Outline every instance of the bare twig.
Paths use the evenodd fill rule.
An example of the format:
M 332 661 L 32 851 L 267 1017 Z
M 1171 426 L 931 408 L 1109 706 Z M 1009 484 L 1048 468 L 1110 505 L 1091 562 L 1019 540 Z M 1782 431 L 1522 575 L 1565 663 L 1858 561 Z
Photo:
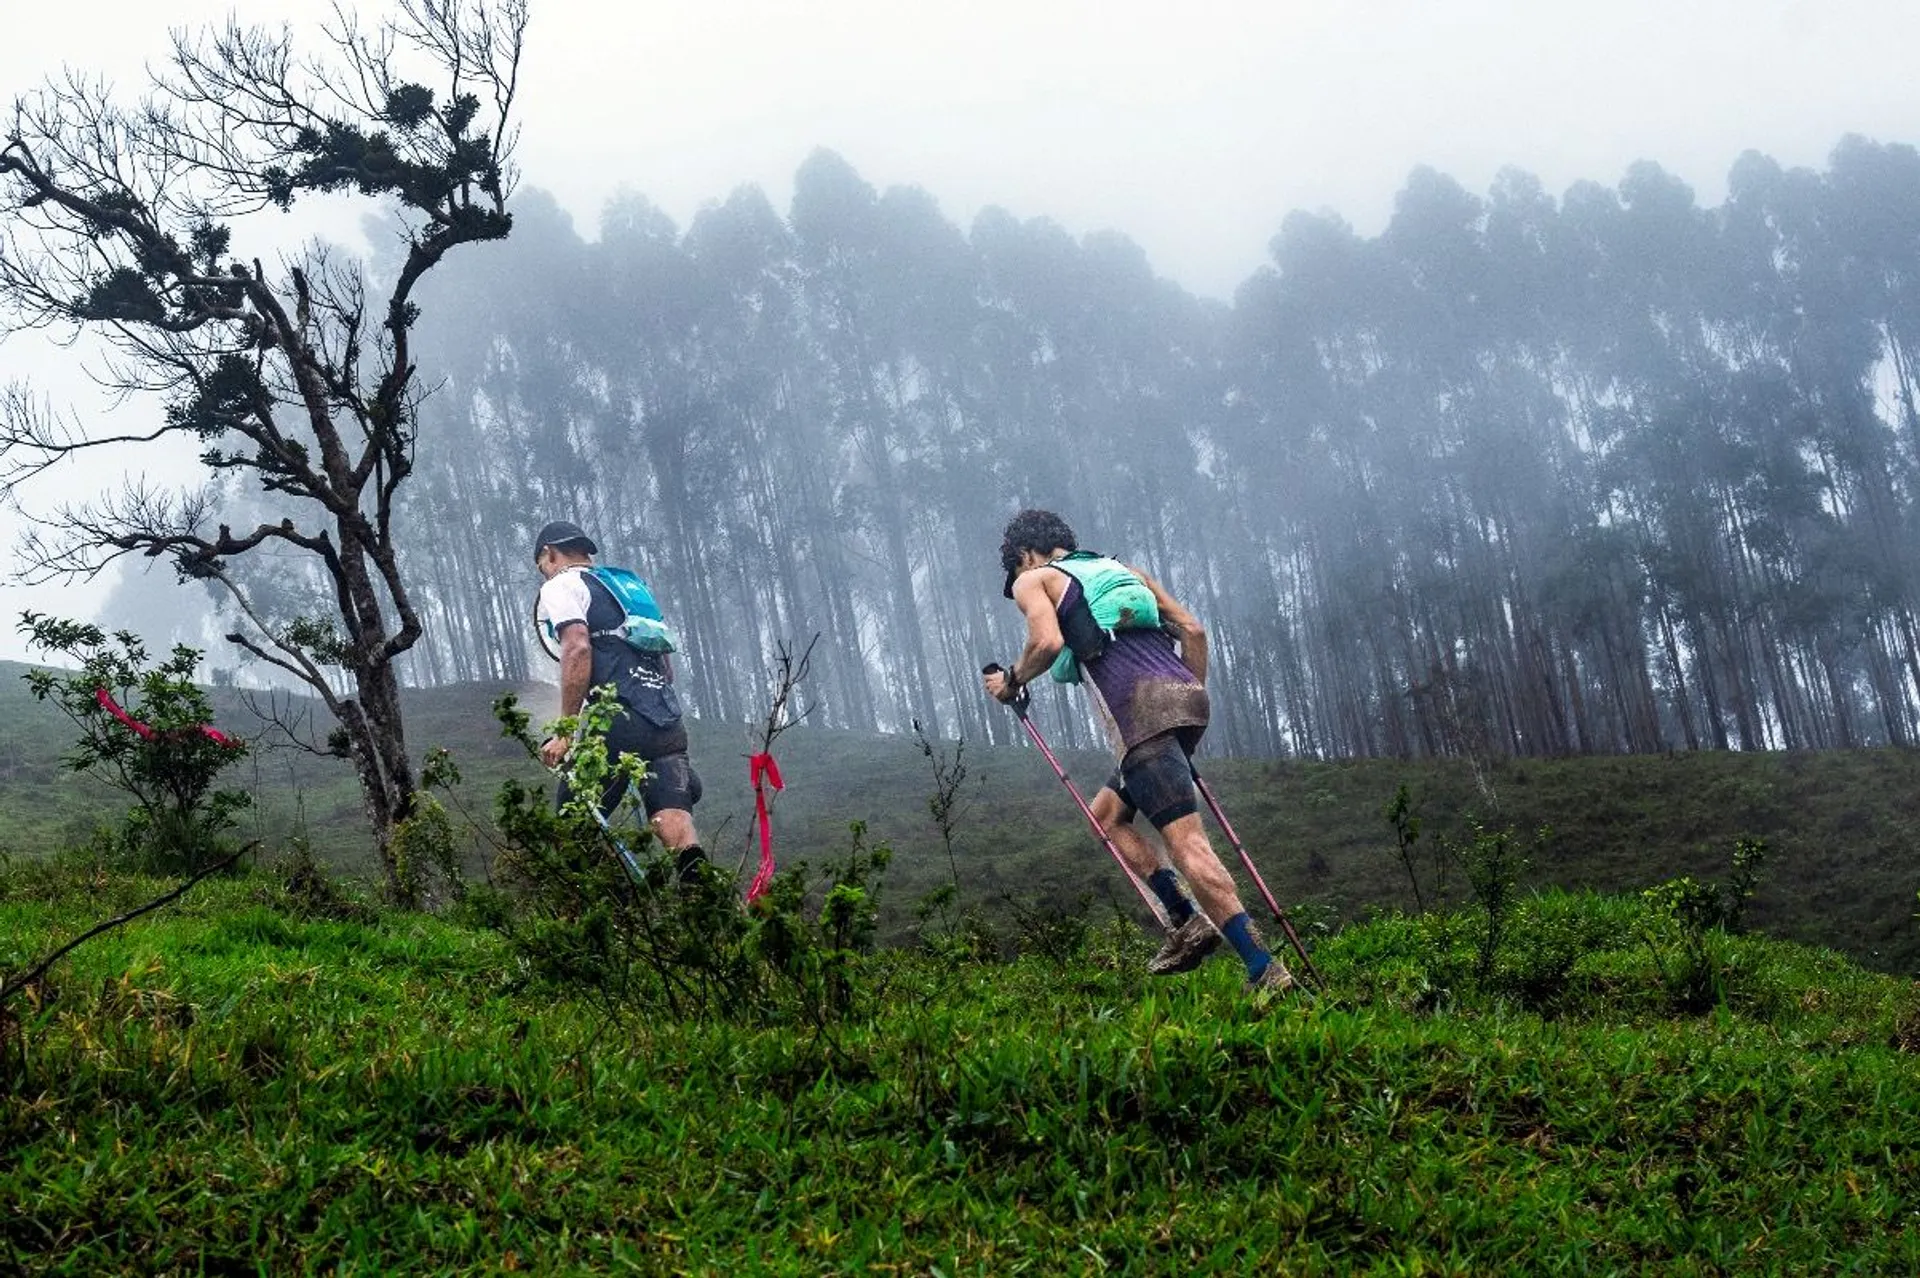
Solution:
M 963 788 L 969 770 L 964 760 L 964 739 L 957 740 L 950 756 L 943 747 L 937 748 L 926 735 L 919 720 L 915 718 L 912 723 L 916 744 L 930 764 L 936 787 L 928 799 L 928 807 L 948 856 L 956 895 L 960 885 L 954 840 L 967 806 Z
M 83 943 L 173 902 L 203 880 L 227 869 L 258 848 L 259 840 L 252 840 L 225 859 L 193 875 L 176 888 L 130 911 L 97 924 L 58 948 L 20 976 L 0 985 L 0 1007 L 24 989 L 40 980 L 53 965 Z
M 773 686 L 767 716 L 749 736 L 756 755 L 770 754 L 777 738 L 809 717 L 815 706 L 800 703 L 800 686 L 810 673 L 811 656 L 821 636 L 816 631 L 796 659 L 785 639 L 776 644 Z M 746 858 L 752 854 L 750 833 L 748 849 L 737 869 L 744 870 Z M 778 796 L 768 799 L 769 813 Z
M 292 695 L 277 689 L 270 689 L 264 705 L 251 689 L 242 689 L 238 695 L 242 706 L 271 730 L 277 730 L 283 740 L 262 740 L 267 748 L 295 749 L 324 758 L 338 758 L 338 751 L 318 742 L 313 735 L 313 708 L 311 704 L 297 707 Z
M 775 681 L 767 716 L 757 730 L 757 753 L 770 753 L 774 741 L 786 731 L 804 721 L 815 710 L 812 704 L 801 705 L 798 701 L 799 687 L 809 675 L 811 656 L 821 636 L 816 632 L 796 659 L 785 640 L 777 642 L 774 668 Z

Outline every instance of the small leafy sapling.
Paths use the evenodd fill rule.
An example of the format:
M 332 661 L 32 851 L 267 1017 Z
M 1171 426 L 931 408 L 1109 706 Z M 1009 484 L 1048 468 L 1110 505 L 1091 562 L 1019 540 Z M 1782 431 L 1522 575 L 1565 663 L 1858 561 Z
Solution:
M 1415 865 L 1415 850 L 1422 833 L 1422 821 L 1408 786 L 1402 782 L 1384 809 L 1384 817 L 1394 830 L 1396 841 L 1395 852 L 1407 875 L 1418 912 L 1424 913 L 1426 908 Z

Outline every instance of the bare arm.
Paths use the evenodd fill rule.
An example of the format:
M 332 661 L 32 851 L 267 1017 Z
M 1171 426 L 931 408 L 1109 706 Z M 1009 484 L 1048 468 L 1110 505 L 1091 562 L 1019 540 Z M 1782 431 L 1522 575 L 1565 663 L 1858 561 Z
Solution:
M 563 716 L 579 715 L 590 685 L 592 665 L 591 640 L 585 623 L 567 624 L 560 632 L 560 711 Z M 568 738 L 556 736 L 543 743 L 541 752 L 543 760 L 550 767 L 558 766 L 571 744 Z
M 561 659 L 560 708 L 562 715 L 578 715 L 582 709 L 590 684 L 592 664 L 591 640 L 585 624 L 573 624 L 565 627 L 560 634 Z
M 1208 643 L 1205 629 L 1194 615 L 1176 600 L 1155 580 L 1139 569 L 1129 565 L 1129 570 L 1135 573 L 1154 595 L 1163 627 L 1178 642 L 1181 659 L 1199 683 L 1205 685 L 1208 669 Z
M 1036 678 L 1049 669 L 1064 645 L 1056 611 L 1056 602 L 1047 589 L 1048 573 L 1037 568 L 1023 574 L 1014 581 L 1013 596 L 1027 623 L 1027 641 L 1007 677 L 997 673 L 984 677 L 988 693 L 1003 701 L 1010 701 L 1018 694 L 1018 687 Z

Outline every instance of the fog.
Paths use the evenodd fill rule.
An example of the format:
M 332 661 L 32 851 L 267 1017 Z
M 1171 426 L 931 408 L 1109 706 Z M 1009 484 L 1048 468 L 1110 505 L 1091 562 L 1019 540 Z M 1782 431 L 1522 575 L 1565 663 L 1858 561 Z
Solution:
M 1192 297 L 1225 300 L 1269 262 L 1271 243 L 1292 210 L 1330 211 L 1365 239 L 1384 232 L 1410 172 L 1422 164 L 1483 195 L 1507 167 L 1535 175 L 1551 199 L 1583 180 L 1614 186 L 1637 160 L 1654 160 L 1711 208 L 1727 197 L 1727 175 L 1742 152 L 1756 149 L 1786 167 L 1822 168 L 1843 134 L 1904 141 L 1920 111 L 1920 85 L 1888 51 L 1916 46 L 1920 9 L 1890 2 L 1533 5 L 1520 3 L 1204 4 L 1185 6 L 989 2 L 975 5 L 715 3 L 698 7 L 536 5 L 522 84 L 520 167 L 525 191 L 547 193 L 590 241 L 608 202 L 637 193 L 682 228 L 741 186 L 757 187 L 784 214 L 807 156 L 825 146 L 871 187 L 917 186 L 960 233 L 989 207 L 1057 223 L 1073 239 L 1110 228 L 1137 244 L 1149 269 Z M 181 0 L 160 20 L 149 5 L 34 7 L 0 44 L 0 88 L 21 92 L 63 67 L 101 76 L 130 93 L 165 50 L 165 22 L 191 28 L 224 16 L 224 4 Z M 95 418 L 108 410 L 72 352 L 19 336 L 0 346 L 0 373 Z M 326 207 L 244 230 L 272 252 L 312 233 L 357 243 L 358 213 Z M 0 606 L 88 613 L 108 595 L 106 581 L 61 588 L 0 588 Z M 88 492 L 102 468 L 71 468 L 42 491 Z M 299 0 L 282 8 L 297 29 L 322 19 L 331 6 Z M 144 466 L 158 475 L 193 473 L 176 455 Z M 149 420 L 158 406 L 135 401 L 116 411 Z M 199 591 L 183 591 L 181 607 L 199 607 Z M 0 653 L 21 655 L 9 629 Z

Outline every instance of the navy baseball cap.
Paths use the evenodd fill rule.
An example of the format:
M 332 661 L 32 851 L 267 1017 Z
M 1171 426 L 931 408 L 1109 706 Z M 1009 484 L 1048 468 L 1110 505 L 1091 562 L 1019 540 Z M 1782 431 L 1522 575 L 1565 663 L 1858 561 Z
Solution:
M 536 556 L 543 547 L 579 547 L 589 554 L 598 554 L 598 547 L 577 524 L 562 519 L 547 523 L 538 533 L 535 546 Z

